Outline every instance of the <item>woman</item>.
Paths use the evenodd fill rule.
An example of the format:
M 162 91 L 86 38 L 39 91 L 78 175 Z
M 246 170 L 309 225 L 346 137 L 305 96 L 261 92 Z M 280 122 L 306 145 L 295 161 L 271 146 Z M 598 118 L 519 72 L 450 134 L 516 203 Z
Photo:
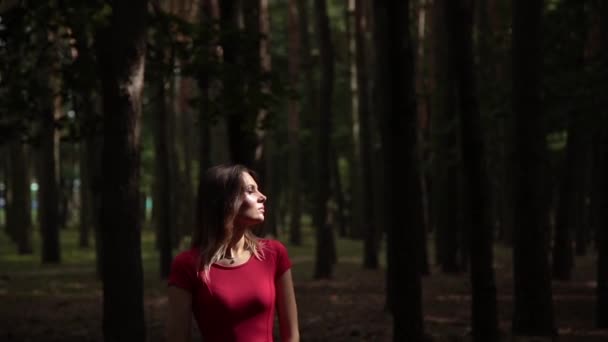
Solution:
M 169 313 L 168 326 L 169 342 L 191 342 L 191 318 L 193 314 L 204 342 L 272 342 L 275 306 L 278 313 L 281 341 L 299 341 L 297 311 L 289 258 L 285 248 L 279 241 L 259 239 L 251 232 L 251 228 L 263 222 L 266 198 L 260 191 L 256 182 L 254 172 L 240 165 L 221 165 L 208 169 L 202 180 L 201 226 L 194 232 L 191 249 L 176 256 L 172 264 L 168 282 Z

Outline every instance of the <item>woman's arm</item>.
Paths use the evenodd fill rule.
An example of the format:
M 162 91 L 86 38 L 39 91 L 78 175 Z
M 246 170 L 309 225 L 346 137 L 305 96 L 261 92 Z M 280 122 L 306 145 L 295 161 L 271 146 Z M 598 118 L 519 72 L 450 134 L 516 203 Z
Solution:
M 286 270 L 277 280 L 276 285 L 277 308 L 279 319 L 281 342 L 299 342 L 299 332 L 297 312 L 297 308 L 291 270 Z
M 191 342 L 192 303 L 191 305 L 192 297 L 190 292 L 175 286 L 169 286 L 168 291 L 168 310 L 167 337 L 169 342 Z

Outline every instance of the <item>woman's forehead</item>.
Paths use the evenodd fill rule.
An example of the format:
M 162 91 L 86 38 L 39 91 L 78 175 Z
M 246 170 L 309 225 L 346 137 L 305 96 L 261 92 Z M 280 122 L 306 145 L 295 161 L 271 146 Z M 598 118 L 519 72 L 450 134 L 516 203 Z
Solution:
M 248 172 L 244 172 L 242 176 L 244 183 L 245 186 L 254 185 L 258 186 L 257 185 L 257 183 L 255 180 Z

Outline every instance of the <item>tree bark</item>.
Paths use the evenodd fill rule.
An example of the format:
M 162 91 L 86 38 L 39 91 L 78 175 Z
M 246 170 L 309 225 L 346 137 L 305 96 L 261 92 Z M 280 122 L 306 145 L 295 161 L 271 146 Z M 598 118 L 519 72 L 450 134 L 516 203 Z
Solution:
M 514 294 L 513 333 L 519 335 L 552 336 L 556 334 L 553 312 L 552 293 L 548 255 L 548 248 L 545 233 L 545 215 L 543 186 L 544 132 L 541 123 L 541 53 L 540 49 L 543 0 L 515 0 L 513 4 L 513 102 L 515 138 L 515 158 L 514 184 L 515 222 L 513 236 Z
M 319 45 L 321 72 L 319 91 L 319 125 L 317 153 L 318 163 L 315 224 L 316 228 L 316 245 L 314 279 L 331 278 L 333 271 L 332 250 L 335 250 L 332 224 L 329 210 L 330 192 L 330 136 L 332 129 L 332 109 L 334 70 L 334 55 L 328 16 L 326 0 L 315 0 L 314 5 Z
M 390 306 L 393 317 L 393 341 L 422 341 L 424 336 L 421 296 L 421 290 L 418 249 L 420 244 L 418 230 L 422 228 L 419 214 L 420 200 L 412 197 L 420 194 L 418 172 L 416 162 L 416 104 L 415 99 L 413 53 L 409 28 L 409 1 L 379 1 L 374 1 L 374 17 L 375 29 L 377 78 L 376 83 L 377 106 L 381 117 L 385 186 L 384 191 L 386 198 L 387 266 L 387 281 L 390 299 Z
M 143 307 L 143 277 L 141 253 L 141 225 L 139 211 L 140 124 L 142 92 L 144 81 L 144 70 L 146 51 L 146 32 L 147 0 L 139 0 L 128 2 L 111 2 L 112 12 L 107 25 L 99 29 L 96 35 L 102 90 L 104 121 L 104 144 L 102 154 L 102 168 L 104 176 L 101 209 L 101 233 L 103 253 L 102 271 L 103 287 L 103 329 L 105 341 L 145 341 L 145 323 Z

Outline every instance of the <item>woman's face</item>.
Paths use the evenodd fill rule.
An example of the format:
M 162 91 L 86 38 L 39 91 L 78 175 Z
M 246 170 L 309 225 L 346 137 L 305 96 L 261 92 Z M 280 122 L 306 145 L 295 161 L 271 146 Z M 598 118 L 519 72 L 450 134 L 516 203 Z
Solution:
M 266 200 L 266 196 L 261 193 L 256 182 L 249 173 L 245 172 L 242 176 L 245 194 L 244 193 L 243 201 L 235 218 L 235 226 L 244 226 L 246 227 L 262 223 L 264 219 L 265 208 L 264 204 Z

